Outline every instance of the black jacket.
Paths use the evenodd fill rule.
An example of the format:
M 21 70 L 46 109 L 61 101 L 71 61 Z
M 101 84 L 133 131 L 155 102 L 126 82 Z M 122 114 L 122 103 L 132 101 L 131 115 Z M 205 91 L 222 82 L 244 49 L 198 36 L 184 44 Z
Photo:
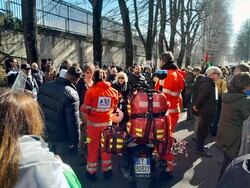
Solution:
M 191 101 L 192 107 L 196 104 L 195 103 L 199 89 L 199 82 L 197 79 L 193 86 L 192 93 L 192 97 Z M 192 110 L 193 115 L 199 116 L 199 113 L 193 110 L 193 112 Z
M 217 102 L 215 96 L 215 84 L 213 80 L 208 77 L 205 77 L 201 79 L 199 83 L 199 87 L 196 99 L 194 102 L 194 104 L 198 110 L 199 114 L 203 113 L 204 114 L 214 115 L 216 110 Z
M 144 74 L 143 76 L 140 72 L 140 75 L 136 75 L 133 73 L 131 74 L 130 74 L 128 78 L 128 82 L 132 90 L 136 85 L 139 85 L 146 84 L 146 80 L 144 76 Z
M 36 92 L 38 92 L 38 89 L 39 87 L 37 83 L 35 78 L 31 75 L 29 76 L 28 76 L 26 80 L 25 89 L 30 91 L 34 91 L 35 88 Z
M 80 102 L 80 106 L 83 104 L 86 91 L 88 90 L 88 87 L 85 82 L 83 76 L 82 79 L 81 77 L 76 85 L 76 88 L 78 93 Z
M 130 89 L 131 89 L 129 84 L 127 83 L 125 83 L 122 85 L 117 82 L 115 84 L 114 82 L 113 88 L 117 90 L 122 96 L 124 100 L 128 100 L 127 99 L 130 94 Z
M 38 86 L 40 87 L 44 82 L 43 76 L 43 72 L 40 70 L 36 70 L 32 69 L 31 72 L 32 70 L 32 75 L 35 79 L 37 83 Z
M 40 88 L 38 95 L 38 100 L 44 113 L 45 119 L 46 135 L 49 142 L 57 142 L 70 141 L 70 144 L 77 145 L 78 143 L 79 131 L 78 133 L 79 127 L 79 97 L 77 92 L 75 86 L 70 83 L 70 81 L 64 78 L 58 77 L 56 80 L 43 84 Z

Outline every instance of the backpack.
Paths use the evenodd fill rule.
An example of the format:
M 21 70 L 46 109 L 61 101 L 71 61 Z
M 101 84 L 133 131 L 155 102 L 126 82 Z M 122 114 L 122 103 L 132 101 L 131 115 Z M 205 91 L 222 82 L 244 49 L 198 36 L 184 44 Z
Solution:
M 130 117 L 127 126 L 127 130 L 128 134 L 130 134 L 132 138 L 137 139 L 148 139 L 154 143 L 159 149 L 159 153 L 163 153 L 168 152 L 168 154 L 173 146 L 174 139 L 170 132 L 170 127 L 171 123 L 169 114 L 168 113 L 169 103 L 166 97 L 161 91 L 153 90 L 146 86 L 140 86 L 134 93 L 131 101 L 127 108 L 128 108 L 128 112 Z
M 101 150 L 110 154 L 119 154 L 123 153 L 125 148 L 125 144 L 127 140 L 127 132 L 121 128 L 120 127 L 108 126 L 101 132 Z

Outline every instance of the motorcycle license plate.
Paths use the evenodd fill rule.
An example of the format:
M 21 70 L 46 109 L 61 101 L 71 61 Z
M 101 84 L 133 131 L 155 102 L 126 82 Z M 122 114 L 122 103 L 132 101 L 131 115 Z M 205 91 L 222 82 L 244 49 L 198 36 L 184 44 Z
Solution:
M 150 174 L 151 170 L 150 165 L 150 158 L 135 158 L 135 174 Z

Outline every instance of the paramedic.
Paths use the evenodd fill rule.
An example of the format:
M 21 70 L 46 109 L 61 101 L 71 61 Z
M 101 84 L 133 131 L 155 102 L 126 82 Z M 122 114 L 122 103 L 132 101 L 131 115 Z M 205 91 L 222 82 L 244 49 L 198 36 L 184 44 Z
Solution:
M 105 70 L 100 69 L 96 69 L 93 76 L 94 81 L 93 86 L 88 89 L 85 95 L 84 102 L 81 108 L 82 114 L 83 120 L 88 119 L 85 123 L 87 126 L 88 136 L 87 141 L 88 145 L 87 166 L 87 171 L 86 176 L 90 181 L 94 182 L 97 180 L 96 175 L 98 160 L 99 148 L 100 144 L 101 134 L 105 127 L 112 125 L 111 116 L 113 111 L 117 108 L 118 100 L 118 93 L 115 89 L 111 87 L 111 83 L 105 82 L 106 76 Z M 111 154 L 101 151 L 102 164 L 102 168 L 104 179 L 109 179 L 112 175 Z
M 163 80 L 163 81 L 158 80 L 154 89 L 161 90 L 162 87 L 162 91 L 165 95 L 170 103 L 170 106 L 168 112 L 171 119 L 171 122 L 169 126 L 170 135 L 173 135 L 174 130 L 181 113 L 182 103 L 181 91 L 184 89 L 184 81 L 183 76 L 179 73 L 177 64 L 176 63 L 173 56 L 172 52 L 169 51 L 163 52 L 160 57 L 160 68 L 163 70 L 167 70 L 167 75 Z M 166 171 L 162 175 L 164 180 L 165 175 L 167 177 L 172 177 L 174 158 L 174 154 L 168 153 L 160 157 L 160 158 L 164 159 L 167 163 Z

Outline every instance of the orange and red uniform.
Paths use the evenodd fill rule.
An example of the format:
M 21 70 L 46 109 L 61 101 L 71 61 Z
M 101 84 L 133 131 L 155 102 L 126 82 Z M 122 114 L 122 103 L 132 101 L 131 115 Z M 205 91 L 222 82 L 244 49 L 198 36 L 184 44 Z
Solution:
M 103 82 L 98 82 L 93 86 L 88 89 L 85 95 L 84 103 L 81 107 L 82 112 L 86 113 L 87 122 L 88 136 L 87 142 L 88 142 L 87 170 L 91 174 L 96 173 L 97 169 L 97 165 L 100 145 L 101 133 L 106 126 L 112 125 L 111 116 L 112 112 L 116 109 L 118 102 L 118 92 L 112 88 L 110 82 L 101 81 Z M 111 170 L 112 166 L 111 161 L 111 155 L 105 152 L 101 152 L 102 162 L 102 171 L 105 172 Z
M 166 78 L 163 81 L 159 79 L 155 86 L 155 89 L 160 90 L 160 83 L 162 87 L 162 91 L 165 95 L 170 103 L 170 106 L 168 112 L 170 116 L 171 120 L 171 124 L 169 129 L 171 134 L 173 135 L 174 130 L 179 118 L 181 113 L 182 103 L 181 91 L 184 89 L 184 83 L 183 76 L 179 73 L 177 69 L 171 70 L 173 69 L 170 69 Z M 173 170 L 174 156 L 173 154 L 164 154 L 164 155 L 160 157 L 164 159 L 167 161 L 167 167 L 166 171 L 168 172 L 172 172 Z
M 184 88 L 184 83 L 183 76 L 176 70 L 168 70 L 168 74 L 166 78 L 163 80 L 162 85 L 162 91 L 165 95 L 170 103 L 170 106 L 168 111 L 170 116 L 171 116 L 171 124 L 172 122 L 171 132 L 174 132 L 174 129 L 176 125 L 181 112 L 182 105 L 182 101 L 181 92 Z M 160 90 L 160 80 L 156 83 L 155 88 L 155 89 Z

